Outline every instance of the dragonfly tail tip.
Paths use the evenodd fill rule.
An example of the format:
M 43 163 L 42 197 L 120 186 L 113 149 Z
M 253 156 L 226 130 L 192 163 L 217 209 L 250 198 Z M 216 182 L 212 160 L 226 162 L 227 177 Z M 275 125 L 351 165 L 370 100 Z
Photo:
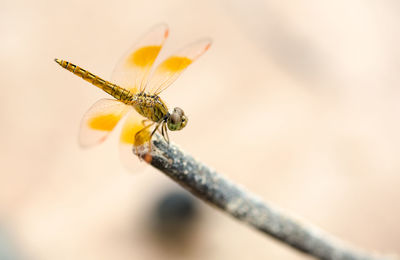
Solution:
M 61 65 L 62 62 L 63 61 L 57 58 L 55 58 L 54 61 Z

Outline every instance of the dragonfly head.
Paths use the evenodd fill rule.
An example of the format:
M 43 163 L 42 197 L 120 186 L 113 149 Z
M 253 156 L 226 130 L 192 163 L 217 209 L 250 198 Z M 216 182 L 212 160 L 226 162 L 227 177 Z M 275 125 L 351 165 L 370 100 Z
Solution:
M 167 123 L 168 129 L 172 131 L 180 130 L 186 126 L 188 119 L 185 115 L 183 110 L 181 108 L 177 107 L 173 109 L 173 111 L 168 118 Z

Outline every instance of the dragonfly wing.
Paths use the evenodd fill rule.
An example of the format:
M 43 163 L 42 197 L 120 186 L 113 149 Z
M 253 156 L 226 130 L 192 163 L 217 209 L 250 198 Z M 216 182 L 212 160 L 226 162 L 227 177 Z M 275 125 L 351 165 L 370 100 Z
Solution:
M 170 86 L 188 66 L 201 56 L 204 52 L 208 50 L 211 45 L 211 39 L 203 39 L 190 44 L 184 48 L 178 51 L 159 64 L 149 81 L 148 85 L 146 87 L 147 92 L 151 94 L 157 95 Z
M 166 24 L 161 24 L 154 27 L 147 33 L 127 51 L 117 64 L 116 68 L 114 70 L 111 78 L 113 83 L 114 83 L 128 89 L 133 93 L 135 93 L 144 86 L 147 81 L 147 78 L 151 68 L 168 36 L 169 29 Z
M 82 147 L 89 147 L 103 142 L 107 138 L 109 134 L 114 128 L 123 116 L 125 115 L 129 108 L 128 106 L 121 102 L 113 99 L 100 99 L 86 112 L 82 120 L 80 128 L 79 137 L 79 142 Z
M 121 134 L 120 139 L 120 153 L 121 159 L 125 167 L 131 170 L 135 170 L 138 168 L 136 167 L 138 158 L 134 155 L 135 153 L 141 155 L 148 152 L 150 137 L 151 132 L 150 127 L 144 130 L 143 131 L 144 126 L 142 122 L 145 118 L 132 109 L 132 111 L 128 113 L 128 115 L 123 125 Z

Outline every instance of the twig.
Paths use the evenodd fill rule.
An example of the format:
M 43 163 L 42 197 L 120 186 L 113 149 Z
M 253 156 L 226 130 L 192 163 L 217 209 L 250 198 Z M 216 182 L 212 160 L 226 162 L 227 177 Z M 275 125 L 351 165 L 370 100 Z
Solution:
M 372 255 L 351 248 L 324 233 L 316 227 L 295 221 L 259 199 L 255 196 L 241 188 L 205 165 L 197 161 L 173 144 L 168 145 L 159 135 L 155 135 L 153 139 L 153 149 L 151 158 L 147 157 L 147 161 L 156 168 L 160 170 L 175 181 L 199 198 L 221 209 L 227 213 L 240 220 L 298 250 L 320 259 L 333 260 L 352 260 L 389 259 Z

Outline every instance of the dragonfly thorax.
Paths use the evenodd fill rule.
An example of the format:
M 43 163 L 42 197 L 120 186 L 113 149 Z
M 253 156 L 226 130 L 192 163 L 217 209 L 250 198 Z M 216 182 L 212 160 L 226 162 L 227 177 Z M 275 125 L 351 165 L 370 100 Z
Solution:
M 158 95 L 150 95 L 146 93 L 138 93 L 133 97 L 132 104 L 135 109 L 138 113 L 154 122 L 159 123 L 163 121 L 166 123 L 169 130 L 174 131 L 180 130 L 186 126 L 188 120 L 182 109 L 178 107 L 174 108 L 170 114 L 166 105 Z
M 135 109 L 138 113 L 154 122 L 161 122 L 169 113 L 168 114 L 168 109 L 166 105 L 161 99 L 159 96 L 155 95 L 151 95 L 144 93 L 139 93 L 133 96 L 132 104 Z

